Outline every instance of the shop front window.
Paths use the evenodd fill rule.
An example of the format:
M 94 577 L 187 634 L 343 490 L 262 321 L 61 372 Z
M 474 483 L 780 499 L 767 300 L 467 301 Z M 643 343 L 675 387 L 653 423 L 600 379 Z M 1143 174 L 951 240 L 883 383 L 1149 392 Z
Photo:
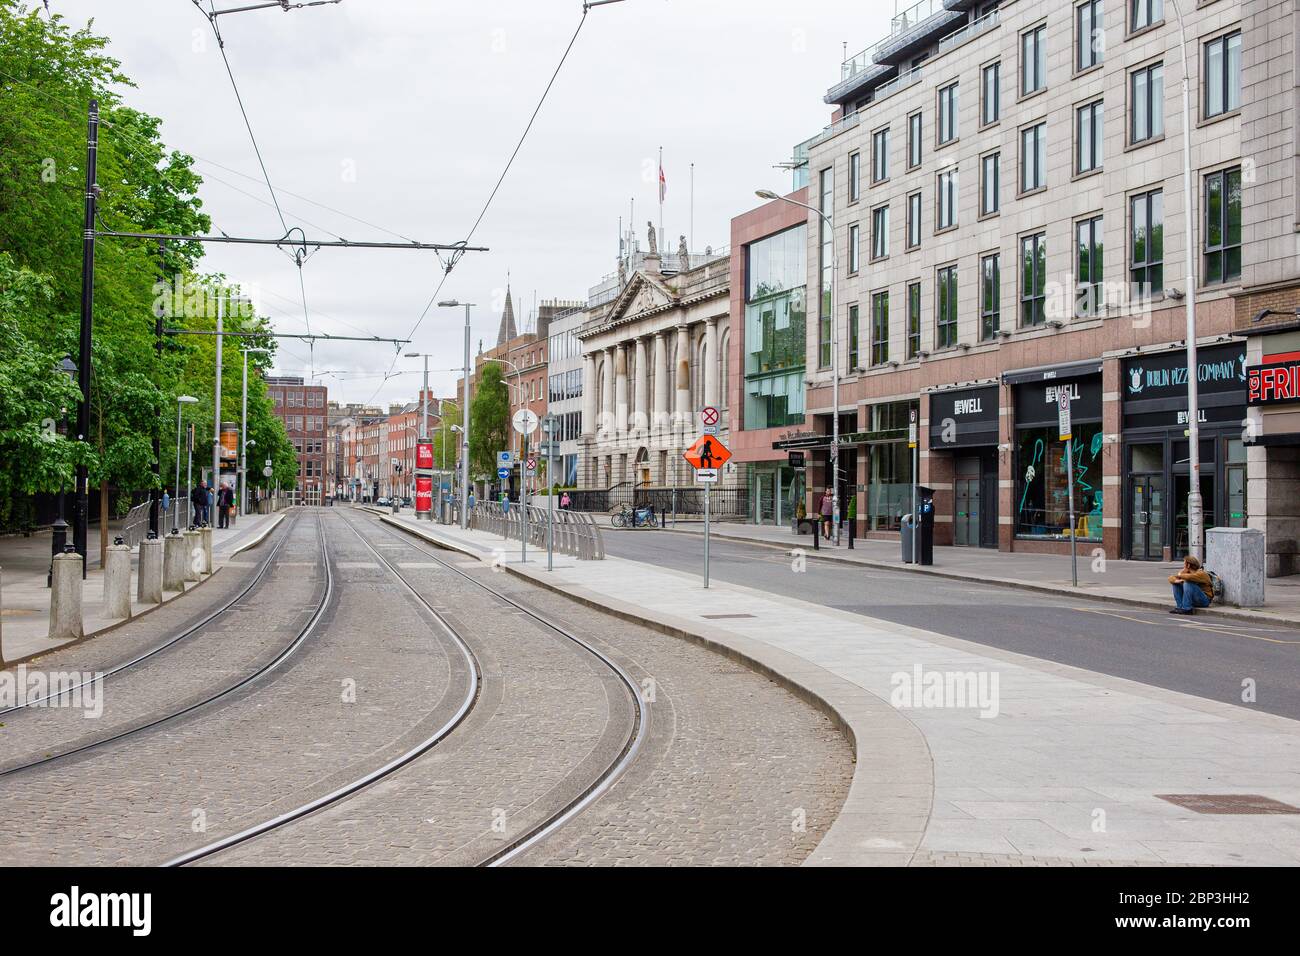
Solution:
M 1056 426 L 1018 429 L 1016 445 L 1016 509 L 1015 532 L 1018 536 L 1057 538 L 1068 538 L 1070 532 L 1068 478 L 1066 460 L 1066 443 L 1059 440 Z M 1074 429 L 1073 465 L 1075 504 L 1075 529 L 1078 540 L 1101 541 L 1103 503 L 1102 470 L 1103 431 L 1100 423 L 1076 423 Z
M 884 440 L 873 441 L 869 446 L 869 469 L 867 501 L 868 530 L 877 531 L 899 530 L 903 515 L 911 512 L 911 493 L 913 469 L 913 453 L 907 444 L 907 432 L 911 411 L 919 405 L 913 401 L 877 404 L 871 407 L 869 429 Z

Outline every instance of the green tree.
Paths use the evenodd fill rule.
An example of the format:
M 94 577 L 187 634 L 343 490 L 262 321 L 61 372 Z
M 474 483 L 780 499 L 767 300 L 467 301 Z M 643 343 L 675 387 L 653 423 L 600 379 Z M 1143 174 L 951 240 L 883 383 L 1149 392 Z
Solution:
M 496 453 L 509 447 L 509 401 L 508 390 L 499 365 L 495 363 L 484 363 L 478 375 L 478 380 L 470 407 L 471 417 L 470 440 L 470 461 L 471 479 L 495 475 Z

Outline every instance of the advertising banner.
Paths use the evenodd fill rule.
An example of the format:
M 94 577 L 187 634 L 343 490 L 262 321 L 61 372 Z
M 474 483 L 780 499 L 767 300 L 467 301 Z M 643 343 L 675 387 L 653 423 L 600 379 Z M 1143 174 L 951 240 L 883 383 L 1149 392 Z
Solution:
M 432 470 L 434 466 L 433 442 L 417 442 L 416 449 L 416 466 L 417 470 Z
M 426 513 L 432 511 L 432 491 L 433 479 L 428 476 L 419 476 L 416 480 L 416 494 L 415 505 L 417 513 Z

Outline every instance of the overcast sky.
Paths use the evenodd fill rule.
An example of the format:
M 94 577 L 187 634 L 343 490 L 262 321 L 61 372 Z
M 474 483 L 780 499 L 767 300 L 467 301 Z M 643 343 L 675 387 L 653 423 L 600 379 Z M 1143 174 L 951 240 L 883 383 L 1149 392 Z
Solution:
M 730 217 L 756 205 L 755 187 L 789 191 L 790 174 L 772 167 L 830 119 L 821 96 L 837 80 L 845 42 L 851 55 L 885 34 L 893 7 L 891 0 L 627 0 L 592 10 L 561 73 L 473 242 L 492 251 L 465 254 L 438 296 L 474 302 L 473 341 L 493 345 L 508 274 L 521 326 L 538 299 L 579 299 L 616 265 L 619 220 L 635 198 L 636 231 L 644 243 L 646 219 L 657 218 L 656 157 L 662 146 L 668 189 L 663 219 L 670 249 L 691 224 L 690 163 L 695 163 L 693 252 L 728 244 Z M 219 17 L 227 52 L 273 185 L 371 223 L 364 224 L 281 191 L 285 219 L 313 236 L 390 240 L 388 230 L 422 241 L 452 242 L 466 237 L 582 15 L 579 0 L 345 0 L 286 13 L 271 9 Z M 190 0 L 50 0 L 50 7 L 77 25 L 91 18 L 138 87 L 127 94 L 129 104 L 162 118 L 164 140 L 197 158 L 206 210 L 227 234 L 269 237 L 281 233 L 210 29 Z M 303 270 L 312 331 L 407 336 L 437 286 L 441 268 L 431 252 L 320 250 Z M 382 379 L 395 354 L 386 344 L 318 343 L 312 356 L 304 342 L 284 341 L 278 371 L 304 375 L 311 360 L 333 399 L 389 403 L 416 397 L 418 375 Z M 203 266 L 251 286 L 280 331 L 304 330 L 296 267 L 275 249 L 211 245 Z M 431 386 L 452 394 L 461 357 L 463 311 L 432 308 L 406 350 L 431 352 Z M 220 0 L 218 7 L 244 6 L 252 0 Z M 418 368 L 417 360 L 398 359 L 398 370 Z

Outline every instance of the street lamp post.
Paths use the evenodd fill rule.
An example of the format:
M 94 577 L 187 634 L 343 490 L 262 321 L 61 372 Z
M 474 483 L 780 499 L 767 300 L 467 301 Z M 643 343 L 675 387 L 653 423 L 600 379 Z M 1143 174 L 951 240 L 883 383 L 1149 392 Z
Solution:
M 404 357 L 411 358 L 423 358 L 423 384 L 421 400 L 421 426 L 419 436 L 419 442 L 428 442 L 429 438 L 428 425 L 428 397 L 429 393 L 428 378 L 428 361 L 429 357 L 427 353 L 407 352 Z M 431 508 L 428 517 L 432 521 L 434 515 Z M 415 518 L 418 518 L 418 510 Z
M 831 296 L 832 402 L 833 406 L 831 455 L 832 469 L 831 483 L 833 515 L 834 541 L 837 547 L 841 542 L 840 500 L 839 489 L 839 416 L 840 412 L 839 393 L 840 374 L 839 369 L 838 302 L 838 261 L 837 244 L 833 217 L 812 205 L 780 195 L 771 190 L 762 189 L 755 191 L 758 197 L 767 200 L 777 200 L 801 207 L 817 214 L 824 223 L 831 237 Z
M 176 441 L 175 497 L 179 498 L 180 486 L 179 482 L 180 474 L 180 462 L 182 419 L 182 410 L 184 405 L 196 403 L 198 399 L 188 395 L 177 396 L 177 418 Z M 191 490 L 187 487 L 187 499 Z M 187 484 L 188 486 L 188 469 L 187 471 Z M 172 530 L 176 530 L 175 525 Z
M 240 447 L 240 453 L 237 478 L 240 486 L 240 499 L 239 512 L 241 516 L 247 514 L 247 464 L 246 460 L 247 448 L 250 443 L 247 438 L 247 403 L 248 381 L 248 357 L 249 353 L 269 354 L 271 350 L 264 348 L 249 348 L 241 350 L 243 357 Z
M 461 529 L 468 529 L 469 449 L 469 406 L 470 370 L 470 350 L 471 340 L 470 313 L 473 303 L 461 303 L 456 300 L 445 300 L 438 303 L 439 307 L 465 307 L 464 336 L 464 362 L 463 366 L 464 394 L 462 398 L 462 446 Z
M 66 548 L 68 524 L 65 518 L 65 506 L 66 494 L 61 476 L 57 504 L 58 509 L 56 519 L 51 528 L 51 562 L 47 578 L 47 587 L 52 587 L 53 557 L 64 552 Z M 56 368 L 73 382 L 77 380 L 78 371 L 76 363 L 69 356 L 65 356 Z M 59 428 L 66 432 L 66 407 L 61 410 Z

